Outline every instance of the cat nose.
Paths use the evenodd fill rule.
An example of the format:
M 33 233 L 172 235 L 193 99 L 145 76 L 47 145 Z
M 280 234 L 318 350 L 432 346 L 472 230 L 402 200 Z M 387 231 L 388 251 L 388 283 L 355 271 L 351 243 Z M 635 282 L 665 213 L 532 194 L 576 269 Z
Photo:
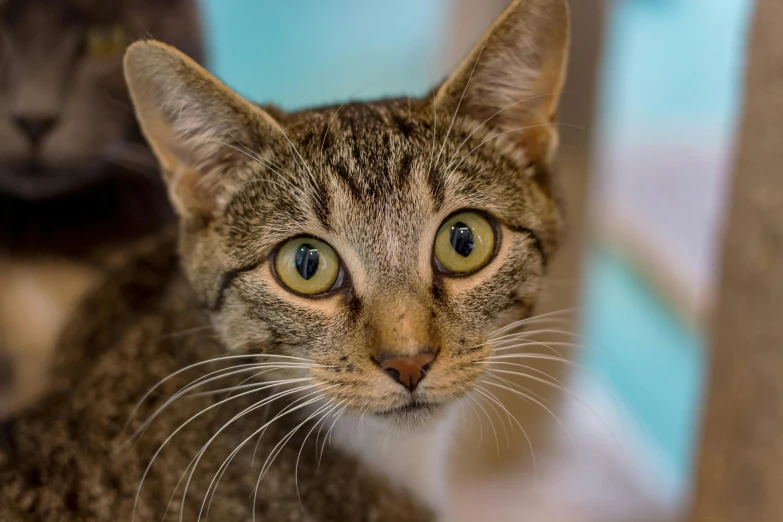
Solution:
M 55 116 L 39 116 L 17 115 L 13 119 L 17 127 L 25 134 L 33 146 L 39 144 L 43 137 L 53 129 L 59 119 Z
M 436 356 L 435 351 L 424 351 L 411 356 L 402 356 L 392 353 L 381 354 L 373 357 L 376 362 L 386 374 L 412 392 L 426 375 L 430 367 Z

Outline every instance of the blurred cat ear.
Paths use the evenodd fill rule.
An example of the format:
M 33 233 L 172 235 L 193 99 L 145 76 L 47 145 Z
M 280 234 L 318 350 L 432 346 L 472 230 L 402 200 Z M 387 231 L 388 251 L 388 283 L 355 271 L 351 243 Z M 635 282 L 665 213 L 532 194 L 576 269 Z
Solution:
M 126 79 L 141 129 L 158 159 L 175 208 L 182 217 L 207 216 L 219 207 L 221 196 L 228 192 L 234 173 L 250 162 L 253 154 L 280 133 L 280 125 L 266 113 L 240 97 L 188 57 L 170 46 L 154 41 L 140 41 L 130 46 L 126 53 L 124 63 Z
M 506 133 L 508 138 L 519 144 L 531 159 L 548 159 L 557 146 L 557 134 L 553 124 L 565 76 L 569 38 L 569 20 L 566 0 L 515 0 L 500 16 L 454 73 L 438 90 L 435 101 L 439 113 L 456 114 L 475 120 L 477 126 L 485 122 L 484 127 L 499 131 L 492 134 Z

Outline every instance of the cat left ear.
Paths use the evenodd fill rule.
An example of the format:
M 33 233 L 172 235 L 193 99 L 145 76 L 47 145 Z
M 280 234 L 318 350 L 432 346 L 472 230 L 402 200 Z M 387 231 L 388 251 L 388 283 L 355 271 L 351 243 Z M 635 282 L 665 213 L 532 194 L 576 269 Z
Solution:
M 453 75 L 441 86 L 436 94 L 435 102 L 438 113 L 458 114 L 472 119 L 488 128 L 507 134 L 508 139 L 523 148 L 531 160 L 548 160 L 556 147 L 557 134 L 553 124 L 565 76 L 569 38 L 569 18 L 566 0 L 514 0 L 490 28 Z
M 230 187 L 233 173 L 252 160 L 242 149 L 257 151 L 280 134 L 280 126 L 272 117 L 236 94 L 192 60 L 172 47 L 153 41 L 141 41 L 131 45 L 126 52 L 124 63 L 126 79 L 141 129 L 158 159 L 175 208 L 181 217 L 207 217 L 219 207 L 221 197 Z

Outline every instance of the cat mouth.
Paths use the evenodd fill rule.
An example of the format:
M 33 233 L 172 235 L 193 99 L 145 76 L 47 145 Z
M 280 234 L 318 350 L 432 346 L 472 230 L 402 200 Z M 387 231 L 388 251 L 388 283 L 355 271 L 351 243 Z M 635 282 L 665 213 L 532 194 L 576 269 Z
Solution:
M 431 414 L 438 409 L 439 405 L 432 403 L 427 403 L 416 401 L 414 401 L 405 405 L 374 413 L 378 416 L 386 418 L 393 417 L 419 416 Z

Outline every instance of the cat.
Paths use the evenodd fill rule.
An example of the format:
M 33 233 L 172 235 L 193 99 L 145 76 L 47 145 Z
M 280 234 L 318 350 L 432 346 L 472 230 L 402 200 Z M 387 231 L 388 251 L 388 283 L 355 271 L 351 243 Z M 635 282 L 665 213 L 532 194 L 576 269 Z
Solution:
M 443 513 L 445 458 L 460 407 L 492 381 L 493 336 L 504 331 L 512 337 L 532 314 L 547 263 L 556 251 L 562 222 L 551 166 L 557 143 L 555 117 L 567 59 L 569 14 L 565 0 L 514 0 L 456 71 L 429 96 L 348 104 L 289 113 L 248 103 L 175 48 L 153 41 L 137 41 L 125 54 L 125 74 L 141 129 L 158 158 L 179 223 L 177 239 L 164 235 L 142 248 L 88 297 L 65 333 L 51 398 L 10 429 L 0 460 L 0 518 L 12 520 L 108 520 L 116 517 L 251 520 L 426 520 Z
M 122 72 L 122 55 L 129 41 L 149 33 L 184 49 L 199 61 L 203 55 L 196 0 L 127 0 L 107 2 L 100 0 L 0 0 L 0 420 L 20 411 L 43 392 L 52 349 L 64 321 L 83 294 L 100 279 L 108 262 L 125 244 L 174 221 L 152 157 L 135 123 Z

